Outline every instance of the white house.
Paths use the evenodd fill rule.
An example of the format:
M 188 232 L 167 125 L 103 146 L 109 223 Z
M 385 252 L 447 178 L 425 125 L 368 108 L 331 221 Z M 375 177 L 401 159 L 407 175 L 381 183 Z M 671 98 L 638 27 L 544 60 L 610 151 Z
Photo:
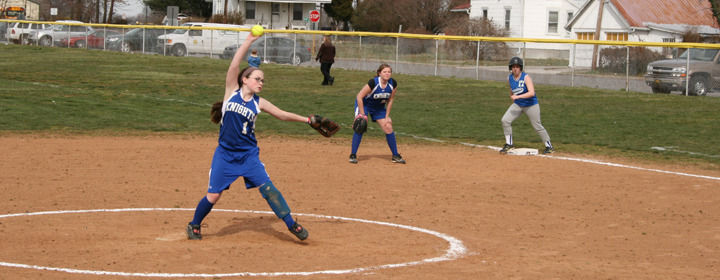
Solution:
M 563 28 L 573 17 L 580 7 L 584 0 L 493 0 L 471 0 L 469 10 L 470 18 L 487 18 L 510 31 L 511 37 L 549 39 L 571 39 L 571 34 Z M 549 44 L 527 43 L 522 50 L 523 44 L 512 44 L 518 55 L 528 58 L 554 58 L 569 59 L 570 46 L 566 44 Z M 454 11 L 463 11 L 467 8 L 458 6 Z
M 681 42 L 683 34 L 690 29 L 694 29 L 703 36 L 715 36 L 720 35 L 720 30 L 717 22 L 712 13 L 710 1 L 686 0 L 604 0 L 602 16 L 599 12 L 600 0 L 590 0 L 579 9 L 576 16 L 565 25 L 565 29 L 573 34 L 573 39 L 590 40 L 661 42 Z M 576 46 L 575 65 L 581 67 L 591 67 L 592 50 L 594 46 L 579 44 Z M 600 32 L 596 37 L 596 29 L 601 15 Z
M 332 0 L 300 0 L 260 1 L 230 0 L 211 0 L 213 3 L 213 14 L 224 14 L 225 8 L 225 1 L 227 1 L 227 8 L 228 12 L 242 12 L 245 17 L 246 24 L 260 24 L 269 29 L 312 29 L 313 25 L 309 18 L 310 12 L 316 10 L 319 4 L 330 4 Z M 315 24 L 315 29 L 319 28 L 319 24 Z

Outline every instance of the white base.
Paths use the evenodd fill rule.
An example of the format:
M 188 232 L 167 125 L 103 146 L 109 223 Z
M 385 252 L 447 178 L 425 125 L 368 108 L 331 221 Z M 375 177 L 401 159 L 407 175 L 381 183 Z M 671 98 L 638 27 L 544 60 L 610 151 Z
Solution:
M 506 154 L 513 155 L 538 155 L 538 149 L 522 148 L 515 148 L 515 149 L 508 151 L 508 153 Z

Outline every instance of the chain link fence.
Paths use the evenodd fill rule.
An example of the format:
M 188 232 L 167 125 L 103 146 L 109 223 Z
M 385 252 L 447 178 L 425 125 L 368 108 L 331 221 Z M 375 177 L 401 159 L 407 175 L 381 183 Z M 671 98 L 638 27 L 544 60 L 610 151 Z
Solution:
M 712 92 L 720 85 L 720 45 L 695 43 L 660 43 L 484 37 L 419 35 L 413 34 L 295 30 L 266 30 L 265 35 L 251 46 L 265 63 L 282 63 L 303 66 L 320 66 L 314 59 L 324 36 L 329 34 L 336 49 L 335 68 L 375 71 L 380 64 L 386 63 L 392 66 L 395 73 L 466 78 L 483 80 L 506 81 L 509 74 L 507 62 L 513 56 L 523 57 L 525 72 L 531 74 L 536 84 L 660 93 L 678 93 L 690 95 L 720 95 Z M 250 26 L 215 25 L 202 23 L 190 23 L 183 26 L 145 26 L 4 20 L 0 20 L 0 27 L 4 27 L 0 40 L 7 44 L 22 44 L 51 47 L 66 47 L 172 56 L 199 56 L 223 59 L 231 58 L 248 33 Z

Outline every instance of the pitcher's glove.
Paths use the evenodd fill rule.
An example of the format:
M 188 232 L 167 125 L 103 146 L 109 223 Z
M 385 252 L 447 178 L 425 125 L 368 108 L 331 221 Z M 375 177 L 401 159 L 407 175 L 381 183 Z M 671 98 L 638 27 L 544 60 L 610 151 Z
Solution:
M 358 114 L 355 119 L 352 127 L 354 132 L 361 135 L 365 132 L 367 131 L 367 116 L 366 116 L 362 114 Z
M 340 127 L 337 123 L 327 118 L 317 115 L 313 114 L 308 117 L 308 124 L 322 135 L 326 137 L 330 137 L 338 131 L 339 131 Z

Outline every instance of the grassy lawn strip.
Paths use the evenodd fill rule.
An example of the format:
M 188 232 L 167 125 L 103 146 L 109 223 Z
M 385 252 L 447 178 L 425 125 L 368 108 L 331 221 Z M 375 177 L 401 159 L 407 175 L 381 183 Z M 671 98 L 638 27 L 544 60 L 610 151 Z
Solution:
M 70 131 L 76 133 L 91 133 L 95 131 L 111 131 L 135 134 L 139 132 L 200 133 L 216 132 L 218 128 L 209 121 L 209 104 L 221 99 L 224 91 L 224 80 L 229 61 L 204 58 L 130 54 L 104 51 L 9 45 L 0 45 L 0 131 L 13 132 L 36 131 Z M 677 162 L 694 163 L 710 169 L 720 169 L 720 141 L 717 137 L 720 99 L 711 97 L 692 97 L 603 90 L 579 87 L 536 86 L 544 123 L 558 151 L 628 157 L 655 162 Z M 456 142 L 501 146 L 504 142 L 500 120 L 511 103 L 507 83 L 467 79 L 395 74 L 400 88 L 391 114 L 395 130 L 405 134 Z M 355 96 L 365 83 L 374 76 L 374 72 L 337 69 L 331 71 L 336 78 L 334 86 L 320 86 L 322 78 L 318 67 L 294 67 L 286 65 L 264 64 L 266 85 L 260 95 L 284 110 L 304 115 L 315 113 L 331 118 L 345 125 L 336 136 L 350 139 Z M 262 113 L 256 130 L 261 134 L 298 135 L 312 135 L 317 133 L 305 125 L 280 121 Z M 513 125 L 516 146 L 542 148 L 539 137 L 531 127 L 526 116 L 522 116 Z M 369 130 L 366 137 L 385 138 L 379 129 Z M 408 137 L 399 137 L 400 142 L 418 141 Z M 670 148 L 663 151 L 652 147 Z

